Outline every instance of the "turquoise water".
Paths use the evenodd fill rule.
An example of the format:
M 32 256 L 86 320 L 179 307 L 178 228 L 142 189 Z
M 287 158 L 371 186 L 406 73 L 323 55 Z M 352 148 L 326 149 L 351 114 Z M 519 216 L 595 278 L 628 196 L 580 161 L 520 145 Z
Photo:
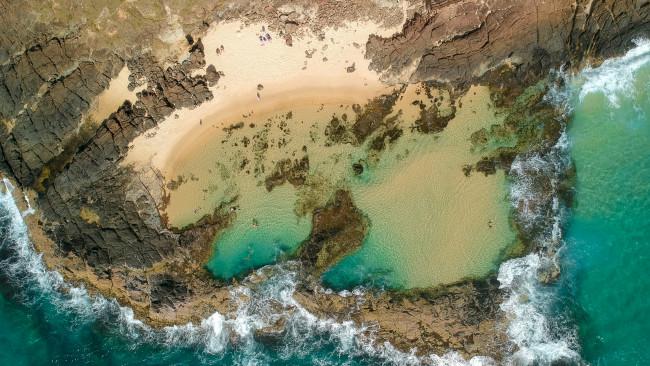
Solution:
M 643 43 L 625 57 L 607 62 L 597 69 L 589 69 L 569 81 L 572 115 L 568 131 L 570 151 L 577 173 L 574 201 L 564 232 L 565 247 L 560 256 L 564 270 L 560 283 L 543 288 L 534 284 L 536 271 L 545 261 L 537 254 L 509 261 L 500 268 L 499 279 L 510 296 L 501 307 L 522 321 L 508 328 L 509 335 L 527 348 L 518 359 L 524 364 L 548 365 L 563 344 L 573 345 L 573 340 L 562 341 L 573 333 L 557 331 L 556 327 L 576 329 L 582 358 L 591 365 L 650 365 L 647 349 L 650 344 L 650 277 L 647 273 L 650 261 L 650 44 Z M 212 317 L 193 326 L 154 331 L 133 320 L 129 311 L 106 299 L 89 297 L 83 290 L 66 284 L 54 273 L 46 271 L 27 239 L 25 228 L 12 198 L 0 188 L 0 365 L 346 365 L 417 364 L 437 358 L 419 359 L 360 341 L 350 323 L 320 321 L 300 311 L 292 312 L 289 323 L 290 331 L 275 344 L 260 344 L 251 335 L 270 303 L 287 302 L 296 285 L 292 271 L 281 271 L 249 294 L 249 306 L 242 308 L 235 318 Z M 282 242 L 304 234 L 302 227 L 287 239 L 247 228 L 249 218 L 244 218 L 241 228 L 252 242 L 270 241 L 283 251 L 291 251 L 292 247 L 282 247 Z M 554 298 L 549 309 L 537 305 L 539 299 Z M 444 365 L 467 365 L 457 358 L 448 357 Z M 381 281 L 383 273 L 375 273 L 368 280 Z M 271 259 L 279 253 L 273 251 L 265 254 Z
M 65 283 L 56 273 L 47 271 L 33 250 L 19 212 L 10 194 L 4 192 L 0 186 L 0 340 L 0 365 L 272 365 L 362 365 L 403 364 L 410 356 L 391 351 L 386 355 L 379 349 L 369 349 L 354 338 L 355 330 L 349 322 L 320 321 L 308 314 L 298 311 L 289 314 L 287 326 L 290 330 L 275 344 L 261 344 L 252 337 L 257 324 L 263 324 L 265 312 L 287 302 L 296 285 L 293 271 L 279 268 L 271 278 L 249 292 L 249 301 L 232 317 L 226 319 L 217 314 L 198 324 L 155 331 L 134 320 L 129 309 L 119 307 L 114 301 L 88 295 L 84 290 Z M 392 357 L 399 361 L 391 362 Z
M 311 227 L 311 216 L 297 217 L 294 211 L 294 203 L 296 199 L 295 191 L 288 183 L 267 193 L 263 187 L 248 192 L 252 195 L 256 193 L 255 199 L 245 199 L 237 211 L 234 223 L 219 235 L 215 244 L 215 252 L 208 262 L 207 267 L 217 278 L 227 280 L 247 274 L 252 270 L 277 261 L 293 253 L 301 242 L 308 238 Z
M 571 153 L 577 170 L 576 201 L 566 233 L 567 245 L 566 261 L 569 269 L 569 287 L 576 303 L 577 324 L 584 358 L 594 365 L 650 365 L 648 350 L 650 343 L 650 233 L 650 52 L 646 50 L 640 56 L 626 58 L 585 73 L 586 79 L 578 82 L 581 96 L 577 99 L 569 131 Z

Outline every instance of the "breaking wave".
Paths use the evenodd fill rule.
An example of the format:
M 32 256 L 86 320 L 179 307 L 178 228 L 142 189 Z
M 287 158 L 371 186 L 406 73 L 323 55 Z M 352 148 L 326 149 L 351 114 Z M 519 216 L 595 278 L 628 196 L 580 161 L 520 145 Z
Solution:
M 400 365 L 478 366 L 496 364 L 489 357 L 475 357 L 468 361 L 455 352 L 442 355 L 416 356 L 414 351 L 405 354 L 386 343 L 377 342 L 370 327 L 357 326 L 352 322 L 317 317 L 301 306 L 293 297 L 297 284 L 295 263 L 290 262 L 266 267 L 257 271 L 246 280 L 243 285 L 230 287 L 230 298 L 239 299 L 237 311 L 233 314 L 215 313 L 198 324 L 190 323 L 156 330 L 135 319 L 132 309 L 120 305 L 114 300 L 90 294 L 82 287 L 71 286 L 60 274 L 45 267 L 41 255 L 34 250 L 23 217 L 32 213 L 28 209 L 21 213 L 14 199 L 14 188 L 8 179 L 4 178 L 0 187 L 0 248 L 2 255 L 0 274 L 22 292 L 20 300 L 32 306 L 48 303 L 62 314 L 72 314 L 78 323 L 100 322 L 131 342 L 133 348 L 145 343 L 163 345 L 170 348 L 185 347 L 199 349 L 213 362 L 228 357 L 229 363 L 245 365 L 268 364 L 275 358 L 288 360 L 305 357 L 316 350 L 330 348 L 338 357 L 331 360 L 324 358 L 313 361 L 320 365 L 339 364 L 341 359 L 369 361 L 373 364 Z M 272 326 L 278 322 L 285 322 L 277 352 L 271 356 L 255 338 L 256 331 Z M 360 297 L 362 290 L 344 291 L 341 295 Z
M 553 289 L 543 283 L 544 275 L 551 275 L 558 269 L 557 254 L 563 246 L 562 227 L 566 212 L 559 199 L 560 183 L 571 163 L 569 158 L 567 137 L 564 131 L 556 144 L 543 153 L 538 152 L 521 155 L 516 158 L 511 167 L 510 176 L 512 180 L 510 194 L 511 202 L 517 214 L 517 219 L 525 231 L 535 233 L 531 243 L 535 249 L 532 253 L 520 258 L 512 259 L 501 264 L 498 274 L 501 289 L 506 292 L 506 297 L 501 306 L 509 321 L 507 334 L 514 347 L 512 355 L 506 360 L 508 364 L 525 365 L 549 364 L 559 361 L 570 363 L 580 363 L 579 348 L 574 329 L 558 329 L 557 324 L 551 320 L 553 316 L 551 308 L 556 296 Z
M 595 93 L 602 93 L 607 99 L 610 104 L 615 107 L 619 107 L 620 98 L 621 94 L 629 95 L 635 88 L 631 87 L 635 82 L 637 72 L 644 66 L 650 62 L 650 41 L 646 39 L 637 39 L 633 41 L 635 47 L 630 50 L 623 56 L 606 60 L 600 66 L 593 68 L 588 66 L 580 72 L 576 77 L 570 78 L 573 85 L 573 90 L 579 88 L 578 96 L 581 103 L 587 95 Z
M 509 319 L 507 331 L 510 340 L 513 344 L 513 353 L 506 361 L 511 364 L 524 365 L 551 364 L 555 362 L 574 364 L 584 364 L 579 355 L 580 347 L 576 328 L 563 320 L 564 315 L 552 307 L 558 299 L 557 287 L 545 284 L 544 277 L 557 272 L 560 267 L 559 259 L 564 245 L 563 224 L 568 214 L 559 199 L 559 186 L 563 176 L 571 166 L 569 151 L 570 142 L 564 131 L 557 144 L 544 153 L 534 153 L 518 156 L 512 164 L 510 175 L 512 179 L 510 197 L 519 222 L 525 230 L 536 233 L 533 238 L 534 252 L 524 257 L 506 261 L 500 267 L 498 275 L 500 286 L 508 294 L 501 307 Z M 620 98 L 634 92 L 637 72 L 650 62 L 650 41 L 643 39 L 633 40 L 634 47 L 623 56 L 606 60 L 598 67 L 586 67 L 576 74 L 571 74 L 561 71 L 550 74 L 559 81 L 550 89 L 545 98 L 569 118 L 575 105 L 583 102 L 588 95 L 600 93 L 613 108 L 619 108 Z

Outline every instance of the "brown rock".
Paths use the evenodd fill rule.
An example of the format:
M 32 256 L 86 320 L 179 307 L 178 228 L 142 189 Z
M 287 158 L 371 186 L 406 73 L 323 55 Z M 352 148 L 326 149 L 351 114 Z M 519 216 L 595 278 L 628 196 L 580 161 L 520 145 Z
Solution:
M 282 185 L 287 181 L 294 186 L 301 186 L 305 181 L 309 172 L 309 160 L 308 156 L 304 156 L 301 160 L 296 159 L 292 160 L 287 158 L 279 161 L 276 165 L 273 172 L 265 178 L 265 184 L 267 191 L 271 191 L 276 186 Z
M 522 66 L 523 75 L 529 72 L 537 77 L 545 75 L 549 68 L 568 61 L 572 62 L 595 56 L 606 56 L 614 54 L 630 46 L 629 41 L 637 35 L 646 33 L 650 27 L 648 20 L 650 9 L 633 0 L 623 1 L 610 0 L 595 2 L 586 0 L 574 1 L 556 0 L 540 5 L 533 0 L 494 0 L 482 2 L 467 0 L 433 3 L 426 15 L 417 12 L 404 26 L 402 32 L 389 38 L 371 36 L 366 44 L 367 55 L 371 60 L 371 69 L 397 74 L 414 64 L 418 66 L 409 81 L 439 80 L 460 83 L 470 81 L 490 68 L 496 68 L 508 59 Z
M 338 190 L 332 200 L 325 207 L 314 210 L 312 221 L 312 228 L 309 238 L 301 244 L 297 256 L 311 267 L 318 273 L 323 271 L 346 256 L 357 250 L 362 244 L 368 229 L 368 222 L 364 215 L 355 207 L 349 192 Z
M 221 73 L 216 70 L 215 66 L 211 64 L 207 67 L 206 72 L 206 78 L 208 82 L 208 85 L 212 87 L 213 86 L 217 85 L 218 81 L 220 80 L 221 74 Z

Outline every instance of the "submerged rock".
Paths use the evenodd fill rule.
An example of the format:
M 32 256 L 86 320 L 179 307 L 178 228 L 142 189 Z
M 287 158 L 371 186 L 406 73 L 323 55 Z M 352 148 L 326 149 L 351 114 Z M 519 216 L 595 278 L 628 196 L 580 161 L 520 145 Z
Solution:
M 338 190 L 327 205 L 314 211 L 313 215 L 311 232 L 309 238 L 301 244 L 297 256 L 316 272 L 320 273 L 346 256 L 357 250 L 362 244 L 368 229 L 368 222 L 364 215 L 356 208 L 348 191 Z
M 287 158 L 281 160 L 277 163 L 273 172 L 265 178 L 265 184 L 267 191 L 271 192 L 274 187 L 282 185 L 287 181 L 294 186 L 299 186 L 305 183 L 305 181 L 309 172 L 309 160 L 308 156 L 305 156 L 299 160 L 297 159 L 292 160 Z
M 264 343 L 268 345 L 274 345 L 278 343 L 286 333 L 286 325 L 287 321 L 285 317 L 281 317 L 269 325 L 261 328 L 255 329 L 254 336 L 257 341 Z

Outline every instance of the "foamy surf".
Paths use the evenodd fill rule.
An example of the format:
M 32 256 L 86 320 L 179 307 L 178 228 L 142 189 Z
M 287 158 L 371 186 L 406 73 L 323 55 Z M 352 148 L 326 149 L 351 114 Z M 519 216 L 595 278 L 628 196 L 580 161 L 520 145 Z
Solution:
M 559 185 L 563 175 L 570 166 L 566 132 L 563 132 L 557 143 L 544 153 L 531 153 L 518 156 L 513 163 L 510 171 L 511 185 L 510 198 L 519 224 L 527 231 L 537 233 L 533 239 L 534 252 L 524 257 L 509 260 L 501 264 L 498 274 L 501 289 L 507 294 L 500 307 L 506 314 L 508 320 L 507 335 L 513 346 L 513 353 L 505 360 L 508 365 L 547 365 L 558 361 L 578 365 L 581 361 L 574 329 L 559 329 L 550 319 L 554 315 L 550 307 L 553 303 L 555 294 L 553 289 L 543 283 L 540 278 L 541 273 L 558 267 L 556 256 L 563 244 L 562 226 L 566 213 L 559 200 Z
M 2 245 L 11 249 L 14 253 L 9 259 L 8 274 L 23 286 L 34 290 L 31 295 L 49 299 L 58 309 L 80 315 L 81 322 L 103 321 L 114 324 L 118 332 L 136 345 L 145 342 L 161 344 L 169 348 L 183 347 L 199 349 L 211 358 L 219 359 L 231 351 L 236 352 L 235 364 L 264 364 L 269 362 L 262 345 L 254 339 L 256 331 L 271 326 L 279 319 L 284 319 L 286 332 L 279 341 L 285 346 L 278 352 L 281 358 L 303 357 L 316 349 L 332 346 L 337 354 L 352 358 L 374 358 L 387 365 L 495 365 L 495 360 L 479 356 L 468 360 L 453 352 L 442 355 L 417 356 L 415 351 L 401 352 L 388 343 L 378 343 L 371 330 L 348 321 L 319 318 L 309 312 L 293 299 L 297 281 L 291 262 L 258 270 L 272 272 L 268 280 L 254 286 L 246 285 L 231 288 L 231 298 L 240 299 L 235 314 L 214 314 L 197 324 L 188 324 L 154 330 L 134 318 L 132 310 L 118 305 L 116 301 L 89 295 L 84 288 L 69 286 L 58 273 L 46 269 L 40 257 L 32 247 L 23 218 L 28 212 L 21 213 L 15 204 L 9 180 L 3 180 L 6 190 L 0 198 L 3 219 L 11 223 Z M 499 272 L 501 287 L 508 295 L 502 307 L 510 321 L 507 332 L 517 351 L 506 361 L 513 364 L 549 363 L 554 360 L 578 359 L 575 345 L 556 338 L 547 317 L 547 296 L 537 278 L 537 273 L 541 267 L 553 262 L 541 252 L 503 263 Z M 559 202 L 555 198 L 550 212 L 541 210 L 540 205 L 533 204 L 539 197 L 540 192 L 535 191 L 536 180 L 551 176 L 556 177 L 565 166 L 566 139 L 562 138 L 551 154 L 518 157 L 513 164 L 511 199 L 516 208 L 523 203 L 522 222 L 534 225 L 547 221 L 549 214 L 553 218 L 543 238 L 550 238 L 555 246 L 561 238 Z M 341 293 L 346 296 L 358 296 L 362 294 L 361 289 Z M 551 245 L 540 239 L 539 248 Z
M 109 300 L 99 296 L 92 296 L 82 287 L 76 287 L 66 283 L 60 274 L 45 267 L 40 254 L 36 253 L 31 243 L 23 217 L 33 213 L 28 198 L 24 196 L 28 208 L 21 213 L 13 197 L 14 187 L 8 179 L 2 178 L 4 188 L 0 193 L 0 248 L 11 253 L 0 262 L 3 271 L 8 280 L 18 287 L 23 289 L 25 301 L 34 306 L 44 300 L 50 302 L 60 311 L 71 311 L 78 315 L 77 322 L 84 322 L 91 321 L 101 317 L 108 317 L 118 319 L 118 327 L 133 338 L 139 338 L 146 328 L 142 322 L 134 318 L 132 309 L 120 306 L 115 300 Z
M 2 273 L 13 284 L 22 289 L 21 300 L 34 307 L 48 301 L 58 311 L 74 315 L 77 323 L 103 322 L 135 346 L 145 343 L 163 345 L 171 349 L 181 347 L 197 349 L 211 359 L 222 359 L 230 352 L 239 355 L 233 358 L 233 364 L 267 364 L 271 361 L 263 346 L 255 339 L 256 331 L 271 326 L 279 319 L 286 319 L 285 331 L 280 342 L 279 357 L 286 360 L 303 357 L 316 349 L 331 346 L 336 354 L 348 357 L 373 358 L 386 365 L 496 365 L 493 359 L 478 356 L 466 361 L 458 354 L 418 356 L 414 352 L 401 352 L 388 343 L 379 343 L 368 328 L 351 322 L 317 317 L 309 312 L 293 299 L 297 284 L 297 275 L 290 262 L 258 270 L 273 273 L 261 284 L 231 287 L 231 297 L 241 299 L 234 314 L 215 313 L 198 323 L 153 330 L 135 318 L 132 310 L 121 306 L 114 300 L 91 295 L 83 288 L 70 285 L 56 272 L 47 270 L 31 243 L 23 217 L 33 213 L 27 197 L 23 197 L 28 208 L 22 213 L 14 200 L 14 187 L 4 178 L 0 190 L 0 250 L 9 253 L 0 264 Z M 539 234 L 533 238 L 535 251 L 524 257 L 506 261 L 499 268 L 498 279 L 506 297 L 501 307 L 508 319 L 506 330 L 513 351 L 504 363 L 513 365 L 543 365 L 558 362 L 581 364 L 575 328 L 559 326 L 551 307 L 557 296 L 554 288 L 540 281 L 540 274 L 558 265 L 557 254 L 563 246 L 562 227 L 566 214 L 557 195 L 562 174 L 570 167 L 568 138 L 563 134 L 558 143 L 543 154 L 537 153 L 519 156 L 515 160 L 509 173 L 511 181 L 510 198 L 521 225 Z M 636 71 L 650 60 L 650 41 L 638 40 L 635 48 L 622 57 L 607 60 L 598 68 L 587 68 L 577 75 L 562 74 L 565 87 L 552 90 L 546 99 L 570 113 L 570 106 L 576 99 L 581 100 L 594 93 L 602 93 L 613 107 L 619 104 L 621 94 L 630 92 Z M 539 190 L 540 179 L 550 179 L 551 194 Z M 341 296 L 361 296 L 362 289 L 341 292 Z M 545 204 L 539 204 L 540 199 L 546 199 Z
M 543 365 L 561 362 L 572 364 L 584 364 L 580 356 L 580 347 L 576 329 L 566 325 L 561 325 L 552 318 L 559 316 L 550 308 L 558 295 L 555 289 L 540 282 L 540 273 L 558 265 L 558 258 L 564 243 L 562 226 L 567 214 L 560 204 L 557 194 L 559 180 L 562 174 L 571 164 L 569 156 L 570 141 L 564 132 L 557 144 L 545 155 L 534 154 L 527 156 L 520 156 L 513 162 L 510 174 L 512 181 L 510 196 L 514 209 L 518 211 L 518 218 L 526 229 L 535 229 L 541 233 L 534 239 L 537 250 L 525 257 L 509 260 L 500 266 L 498 277 L 502 288 L 508 294 L 501 308 L 507 315 L 509 322 L 507 330 L 514 352 L 507 361 L 510 365 Z M 586 67 L 579 73 L 572 75 L 561 71 L 554 74 L 563 81 L 549 91 L 545 99 L 563 111 L 570 117 L 575 103 L 582 103 L 589 95 L 602 94 L 611 107 L 620 108 L 621 96 L 630 97 L 635 89 L 633 85 L 639 70 L 650 62 L 650 41 L 643 39 L 633 40 L 634 47 L 623 56 L 606 60 L 599 67 Z M 551 177 L 552 194 L 550 207 L 537 204 L 542 194 L 536 187 L 536 178 Z
M 650 41 L 646 39 L 637 39 L 633 41 L 635 47 L 630 50 L 623 56 L 606 60 L 599 66 L 594 68 L 588 67 L 582 70 L 576 77 L 572 78 L 574 91 L 577 87 L 579 99 L 582 102 L 587 95 L 595 93 L 602 93 L 613 107 L 619 107 L 619 96 L 622 94 L 628 95 L 635 89 L 630 86 L 634 83 L 637 73 L 642 67 L 650 62 Z

